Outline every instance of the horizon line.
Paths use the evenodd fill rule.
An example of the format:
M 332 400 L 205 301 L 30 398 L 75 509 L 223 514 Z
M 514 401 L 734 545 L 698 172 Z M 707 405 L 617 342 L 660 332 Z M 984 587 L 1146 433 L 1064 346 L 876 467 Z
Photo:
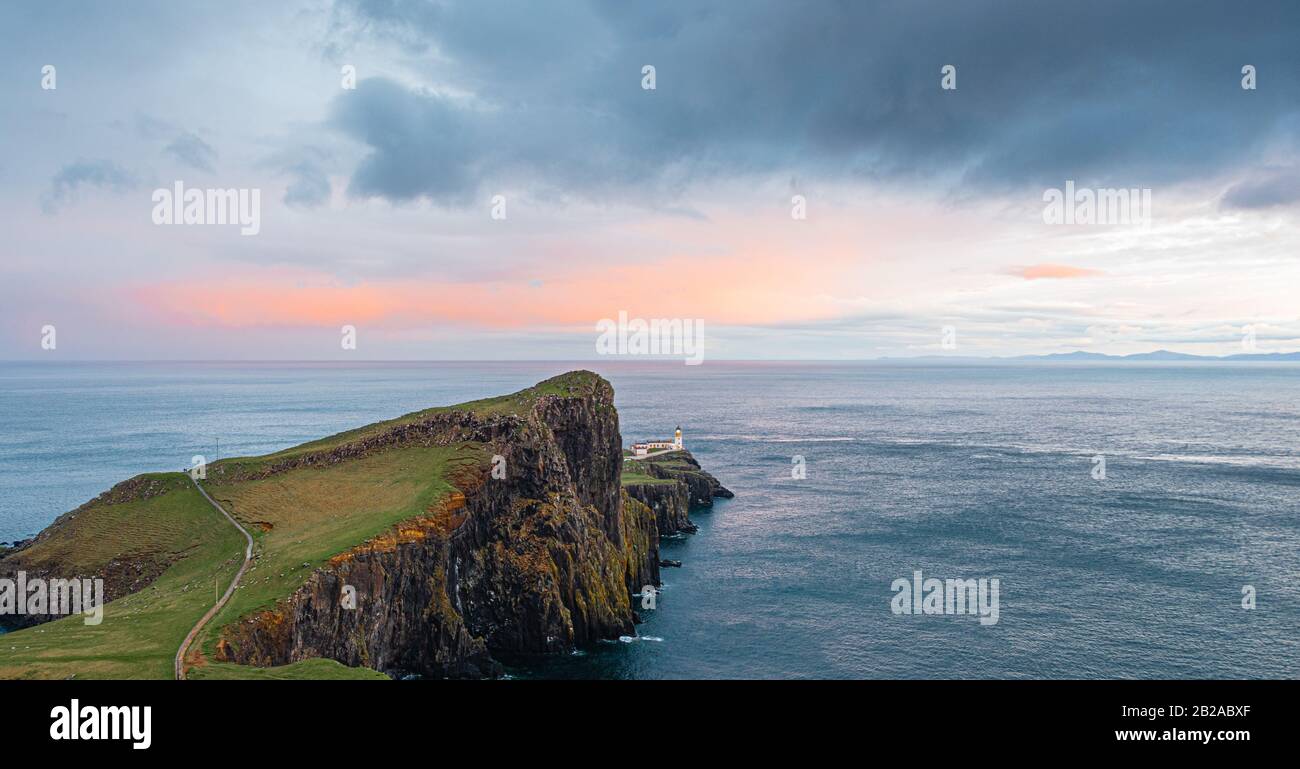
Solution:
M 1175 362 L 1182 360 L 1224 361 L 1257 358 L 1264 359 L 1282 356 L 1300 356 L 1300 350 L 1212 355 L 1197 353 L 1183 353 L 1162 348 L 1145 352 L 1127 353 L 1100 353 L 1082 350 L 1050 353 L 1031 353 L 1015 355 L 949 355 L 930 353 L 918 355 L 882 356 L 867 358 L 707 358 L 706 361 L 737 363 L 847 363 L 925 361 L 929 362 L 1014 361 L 1074 362 L 1103 359 L 1121 361 L 1137 357 L 1163 353 L 1177 356 L 1171 360 L 1148 360 L 1139 362 Z M 683 358 L 674 356 L 610 356 L 599 358 L 364 358 L 351 360 L 335 358 L 162 358 L 158 359 L 132 358 L 69 358 L 53 360 L 39 358 L 0 358 L 0 364 L 21 363 L 76 364 L 81 363 L 115 364 L 210 363 L 341 363 L 350 364 L 405 363 L 572 363 L 588 364 L 609 363 L 651 363 L 680 364 Z M 1085 355 L 1090 357 L 1069 361 L 1051 360 L 1074 355 Z

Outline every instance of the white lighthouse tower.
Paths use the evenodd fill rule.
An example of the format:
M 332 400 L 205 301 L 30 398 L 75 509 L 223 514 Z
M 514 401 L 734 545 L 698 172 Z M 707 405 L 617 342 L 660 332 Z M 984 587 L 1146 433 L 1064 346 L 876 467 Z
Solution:
M 675 449 L 679 450 L 683 449 L 682 429 L 678 426 L 675 431 L 673 444 Z

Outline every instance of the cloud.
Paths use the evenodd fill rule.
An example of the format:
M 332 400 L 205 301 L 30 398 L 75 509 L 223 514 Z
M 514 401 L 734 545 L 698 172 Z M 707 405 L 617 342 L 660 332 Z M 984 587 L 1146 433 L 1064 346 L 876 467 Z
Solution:
M 1255 177 L 1235 184 L 1228 188 L 1221 199 L 1223 207 L 1233 209 L 1262 209 L 1289 205 L 1300 201 L 1300 168 L 1270 168 Z
M 326 326 L 353 322 L 407 329 L 427 328 L 431 323 L 497 328 L 548 327 L 591 329 L 600 318 L 614 318 L 621 309 L 635 317 L 702 318 L 709 324 L 765 324 L 832 319 L 841 307 L 825 287 L 845 285 L 862 266 L 863 256 L 844 236 L 854 226 L 806 222 L 799 228 L 776 216 L 765 223 L 721 217 L 709 222 L 672 218 L 644 225 L 681 244 L 665 250 L 657 257 L 624 262 L 575 247 L 529 266 L 514 260 L 470 279 L 439 268 L 409 275 L 344 280 L 314 265 L 268 266 L 261 264 L 231 267 L 218 277 L 203 273 L 138 283 L 130 296 L 132 305 L 151 309 L 163 317 L 192 326 L 233 328 L 255 326 Z M 790 256 L 805 250 L 818 256 L 803 262 Z
M 208 172 L 212 172 L 216 154 L 215 150 L 195 134 L 187 132 L 176 138 L 164 150 L 187 165 L 196 169 Z
M 1300 23 L 1300 6 L 1270 2 L 1245 11 L 1232 5 L 1104 0 L 1086 5 L 998 2 L 967 4 L 864 2 L 813 8 L 778 1 L 525 4 L 486 1 L 429 3 L 406 0 L 339 0 L 337 28 L 389 41 L 427 65 L 423 86 L 376 77 L 337 97 L 335 125 L 371 150 L 351 179 L 353 194 L 402 201 L 423 197 L 446 205 L 474 199 L 482 186 L 556 186 L 573 196 L 665 199 L 695 182 L 780 173 L 884 183 L 936 185 L 959 196 L 1058 185 L 1065 179 L 1102 187 L 1150 187 L 1232 169 L 1270 148 L 1295 154 L 1300 81 L 1281 74 L 1300 70 L 1300 49 L 1284 31 Z M 1239 72 L 1244 61 L 1257 66 L 1264 87 L 1243 92 Z M 951 62 L 958 68 L 957 91 L 940 90 L 940 67 Z M 657 89 L 641 89 L 641 66 L 657 66 Z M 1204 54 L 1204 39 L 1217 41 L 1212 57 Z
M 309 160 L 303 160 L 284 169 L 293 176 L 293 180 L 286 189 L 284 200 L 287 205 L 310 208 L 321 205 L 329 200 L 331 189 L 328 177 L 319 164 Z
M 330 177 L 332 170 L 338 167 L 334 149 L 300 141 L 294 144 L 280 147 L 259 161 L 258 166 L 275 174 L 285 176 L 289 179 L 282 199 L 286 205 L 305 209 L 316 208 L 328 202 L 332 192 Z
M 478 178 L 488 165 L 493 148 L 489 136 L 496 132 L 491 121 L 475 121 L 474 115 L 463 112 L 438 95 L 413 91 L 385 78 L 371 78 L 359 82 L 357 90 L 343 95 L 335 102 L 333 124 L 346 134 L 370 147 L 372 151 L 360 164 L 352 176 L 349 193 L 361 197 L 385 197 L 399 202 L 423 197 L 442 203 L 466 203 L 476 191 Z
M 1013 268 L 1009 273 L 1028 280 L 1047 279 L 1067 279 L 1093 277 L 1105 274 L 1098 270 L 1077 267 L 1068 265 L 1044 263 L 1021 267 Z
M 121 192 L 134 188 L 138 182 L 131 173 L 109 160 L 87 160 L 83 159 L 64 166 L 52 177 L 50 189 L 42 197 L 42 208 L 47 213 L 54 213 L 67 202 L 71 200 L 78 188 L 85 185 Z
M 169 122 L 145 113 L 138 113 L 131 122 L 135 132 L 138 136 L 146 140 L 153 141 L 161 140 L 177 131 L 177 127 Z
M 0 100 L 27 119 L 0 122 L 7 148 L 0 187 L 13 204 L 0 280 L 33 315 L 72 286 L 114 302 L 98 316 L 104 356 L 137 353 L 112 316 L 119 304 L 142 317 L 141 331 L 165 328 L 151 306 L 216 326 L 207 338 L 250 347 L 269 324 L 387 323 L 408 338 L 436 328 L 572 325 L 584 339 L 593 319 L 625 310 L 644 317 L 704 317 L 710 329 L 744 328 L 751 355 L 867 355 L 936 345 L 941 325 L 959 326 L 961 343 L 1013 351 L 1050 351 L 1108 323 L 1184 339 L 1183 322 L 1295 316 L 1297 208 L 1285 175 L 1300 167 L 1300 50 L 1293 44 L 1300 6 L 1280 3 L 1069 2 L 832 2 L 797 5 L 775 0 L 686 0 L 507 3 L 496 0 L 298 0 L 271 8 L 243 0 L 208 11 L 150 0 L 147 10 L 85 6 L 72 26 L 65 7 L 30 4 L 0 30 L 0 56 L 18 72 L 31 61 L 55 61 L 66 76 L 56 93 L 0 78 Z M 111 193 L 171 172 L 203 173 L 167 147 L 191 130 L 204 132 L 189 159 L 275 193 L 262 236 L 231 243 L 228 230 L 157 228 Z M 1153 188 L 1158 211 L 1151 228 L 1043 228 L 1040 194 L 1068 180 L 1087 188 Z M 20 216 L 23 204 L 75 205 L 76 227 Z M 124 287 L 154 282 L 159 290 L 150 306 L 122 302 Z M 356 63 L 365 78 L 354 92 L 339 88 L 338 65 Z M 495 193 L 509 197 L 509 222 L 492 221 L 487 206 Z M 305 271 L 304 285 L 254 271 L 276 266 Z M 271 335 L 258 354 L 307 354 Z M 958 67 L 958 91 L 939 89 L 941 65 Z M 1258 67 L 1259 90 L 1240 89 L 1242 64 Z M 807 196 L 808 220 L 790 218 L 790 197 Z M 226 51 L 228 64 L 215 79 L 207 51 Z M 644 64 L 657 66 L 657 90 L 640 88 Z M 23 334 L 0 338 L 0 352 L 27 348 Z M 433 348 L 395 345 L 391 351 L 419 355 Z M 1125 333 L 1115 346 L 1147 342 Z M 1107 277 L 1071 280 L 1091 268 Z

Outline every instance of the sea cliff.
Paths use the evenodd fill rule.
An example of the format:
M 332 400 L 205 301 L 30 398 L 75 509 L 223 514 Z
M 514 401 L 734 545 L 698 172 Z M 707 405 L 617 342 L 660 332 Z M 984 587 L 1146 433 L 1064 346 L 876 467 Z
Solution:
M 329 657 L 350 666 L 365 665 L 395 676 L 480 677 L 500 672 L 495 656 L 565 652 L 586 643 L 635 633 L 631 593 L 658 582 L 658 534 L 653 517 L 643 505 L 627 504 L 620 487 L 622 452 L 612 386 L 592 373 L 580 372 L 538 386 L 562 393 L 544 394 L 507 413 L 452 410 L 394 428 L 369 439 L 362 452 L 418 444 L 476 443 L 492 458 L 488 466 L 461 470 L 451 480 L 458 490 L 427 513 L 335 557 L 294 594 L 275 607 L 228 627 L 217 646 L 220 660 L 263 666 L 284 664 L 312 657 Z M 355 587 L 355 609 L 344 605 L 344 586 Z M 295 460 L 328 463 L 335 459 L 326 455 Z
M 730 494 L 686 452 L 674 452 L 655 462 L 625 462 L 612 385 L 592 372 L 568 373 L 509 396 L 419 412 L 263 457 L 225 459 L 209 466 L 202 486 L 255 535 L 254 559 L 229 605 L 212 621 L 183 664 L 200 678 L 206 665 L 230 678 L 242 670 L 284 666 L 318 658 L 376 670 L 393 677 L 458 678 L 494 677 L 503 671 L 500 659 L 567 652 L 596 641 L 635 634 L 639 605 L 633 595 L 660 584 L 659 536 L 693 530 L 689 510 Z M 199 565 L 186 560 L 195 519 L 157 539 L 157 557 L 132 555 L 144 532 L 184 511 L 222 536 L 237 532 L 199 498 L 186 476 L 171 474 L 121 484 L 0 559 L 0 571 L 39 566 L 43 574 L 131 563 L 130 573 L 112 581 L 111 594 L 157 592 L 158 571 Z M 121 544 L 100 544 L 96 563 L 72 563 L 82 531 L 114 532 Z M 228 576 L 239 560 L 223 546 L 212 566 Z M 112 644 L 131 644 L 125 624 Z M 205 583 L 200 576 L 180 585 L 185 592 Z M 178 616 L 172 634 L 194 622 Z M 230 580 L 213 574 L 206 585 Z
M 659 533 L 666 536 L 681 532 L 694 533 L 699 529 L 690 519 L 690 511 L 697 509 L 711 507 L 715 498 L 732 498 L 734 494 L 703 469 L 690 452 L 681 449 L 642 459 L 625 458 L 623 485 L 628 494 L 653 510 Z

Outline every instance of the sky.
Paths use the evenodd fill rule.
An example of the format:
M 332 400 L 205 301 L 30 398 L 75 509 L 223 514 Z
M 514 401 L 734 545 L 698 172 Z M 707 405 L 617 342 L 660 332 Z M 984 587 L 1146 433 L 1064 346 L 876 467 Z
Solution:
M 1120 354 L 1163 348 L 1206 355 L 1257 352 L 1300 351 L 1300 6 L 1292 2 L 833 1 L 301 0 L 212 3 L 138 1 L 4 3 L 0 19 L 0 360 L 593 359 L 602 318 L 691 319 L 701 324 L 707 357 L 718 359 L 852 359 L 942 354 L 1013 355 L 1083 350 Z M 257 234 L 242 234 L 240 224 L 158 222 L 157 193 L 183 189 L 258 191 Z M 1088 221 L 1076 191 L 1150 190 L 1135 217 Z M 1048 216 L 1053 192 L 1075 191 L 1070 219 Z M 355 349 L 343 347 L 343 326 L 354 328 Z

